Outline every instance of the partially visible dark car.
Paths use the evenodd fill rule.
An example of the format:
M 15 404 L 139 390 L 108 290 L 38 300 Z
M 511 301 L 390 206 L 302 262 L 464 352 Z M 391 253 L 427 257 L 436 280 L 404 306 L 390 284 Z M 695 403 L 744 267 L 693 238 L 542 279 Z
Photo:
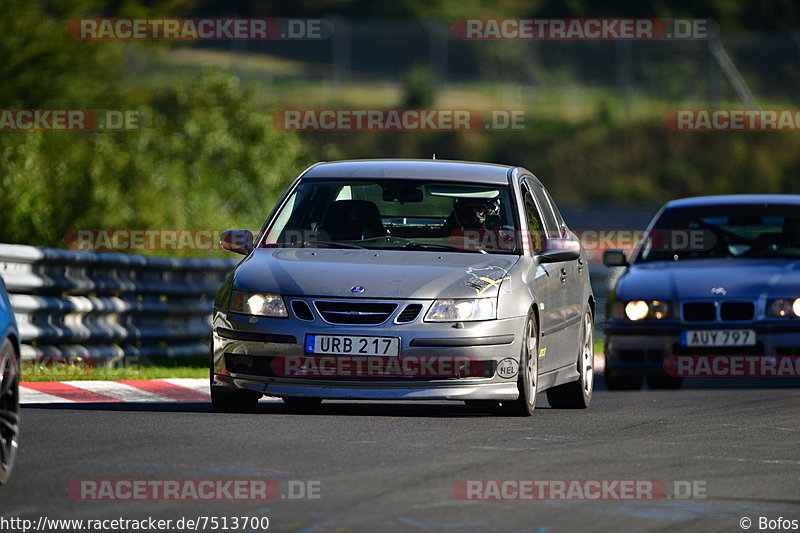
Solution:
M 605 251 L 604 262 L 607 266 L 626 267 L 607 302 L 605 383 L 609 389 L 639 389 L 645 376 L 651 388 L 679 388 L 682 378 L 669 375 L 664 368 L 665 360 L 674 355 L 736 355 L 761 356 L 800 355 L 800 195 L 728 195 L 682 199 L 667 203 L 655 216 L 629 262 L 622 251 Z
M 17 441 L 19 430 L 19 380 L 20 375 L 19 346 L 19 336 L 12 308 L 2 278 L 0 278 L 0 369 L 2 373 L 2 382 L 0 382 L 0 485 L 8 480 L 14 465 L 18 445 Z

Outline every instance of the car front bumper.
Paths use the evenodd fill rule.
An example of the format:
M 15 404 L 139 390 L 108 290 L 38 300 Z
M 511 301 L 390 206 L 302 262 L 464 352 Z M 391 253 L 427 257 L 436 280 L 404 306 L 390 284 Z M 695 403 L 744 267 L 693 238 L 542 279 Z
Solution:
M 501 361 L 509 358 L 518 362 L 522 348 L 521 339 L 526 316 L 478 322 L 448 323 L 428 323 L 418 320 L 408 324 L 387 323 L 375 326 L 333 325 L 318 320 L 311 322 L 291 318 L 258 318 L 215 310 L 213 322 L 214 331 L 213 338 L 212 386 L 252 390 L 266 395 L 282 397 L 309 397 L 331 399 L 404 400 L 485 400 L 510 401 L 518 398 L 517 375 L 499 376 L 496 370 Z M 478 376 L 402 375 L 380 376 L 297 376 L 275 375 L 272 363 L 281 358 L 303 359 L 311 356 L 306 353 L 305 338 L 307 334 L 394 337 L 400 338 L 400 359 L 408 358 L 421 360 L 426 358 L 467 361 L 485 370 Z M 349 356 L 324 356 L 329 359 Z
M 800 355 L 800 324 L 788 324 L 784 321 L 764 321 L 730 324 L 712 323 L 701 325 L 673 321 L 669 323 L 632 324 L 621 320 L 609 320 L 606 325 L 605 339 L 606 372 L 612 372 L 616 375 L 665 375 L 664 361 L 673 356 L 688 355 L 710 355 L 749 356 L 754 357 Z M 752 346 L 695 348 L 681 346 L 680 337 L 682 331 L 721 330 L 750 329 L 756 332 L 756 344 Z

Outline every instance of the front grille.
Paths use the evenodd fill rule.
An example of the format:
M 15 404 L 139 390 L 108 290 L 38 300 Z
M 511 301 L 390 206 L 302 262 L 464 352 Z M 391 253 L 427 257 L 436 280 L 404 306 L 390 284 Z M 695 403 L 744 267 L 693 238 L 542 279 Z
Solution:
M 752 320 L 754 316 L 755 306 L 753 302 L 725 302 L 721 305 L 720 314 L 722 321 L 743 321 Z
M 307 303 L 301 300 L 296 300 L 291 303 L 292 309 L 295 315 L 299 319 L 309 321 L 313 321 L 314 317 L 312 312 Z
M 334 324 L 359 325 L 376 325 L 385 322 L 397 308 L 397 304 L 391 303 L 353 302 L 335 301 L 317 301 L 313 303 L 325 321 Z
M 683 316 L 684 320 L 689 322 L 710 321 L 716 320 L 716 307 L 714 302 L 696 302 L 692 303 L 683 303 Z
M 422 308 L 422 304 L 408 304 L 405 308 L 397 317 L 396 322 L 401 323 L 406 323 L 411 322 L 415 320 L 419 314 Z
M 753 320 L 755 313 L 755 304 L 750 301 L 726 301 L 719 304 L 719 317 L 717 317 L 717 304 L 714 302 L 688 302 L 683 304 L 683 319 L 687 322 L 708 322 L 720 320 L 723 321 L 746 321 Z

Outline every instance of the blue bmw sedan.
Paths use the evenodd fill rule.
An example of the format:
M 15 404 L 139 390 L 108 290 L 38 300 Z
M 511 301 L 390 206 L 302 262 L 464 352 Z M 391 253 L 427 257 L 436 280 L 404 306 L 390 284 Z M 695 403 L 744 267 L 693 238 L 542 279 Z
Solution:
M 682 376 L 669 371 L 669 366 L 677 357 L 746 356 L 750 358 L 800 356 L 800 195 L 729 195 L 691 198 L 669 202 L 657 213 L 629 262 L 623 251 L 611 250 L 604 253 L 604 265 L 625 268 L 607 302 L 605 382 L 609 389 L 641 389 L 645 376 L 650 388 L 679 388 Z

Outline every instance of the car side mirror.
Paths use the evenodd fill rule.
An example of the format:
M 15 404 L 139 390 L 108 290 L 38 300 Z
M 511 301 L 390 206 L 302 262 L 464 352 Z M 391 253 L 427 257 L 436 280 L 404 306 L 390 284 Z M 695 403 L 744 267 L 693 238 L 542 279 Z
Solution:
M 254 240 L 251 230 L 235 229 L 233 230 L 227 230 L 222 233 L 220 237 L 220 245 L 222 249 L 236 253 L 247 255 L 254 249 Z
M 605 250 L 603 256 L 603 265 L 610 267 L 623 267 L 628 266 L 628 262 L 625 253 L 621 250 Z
M 544 249 L 539 255 L 539 263 L 550 263 L 577 260 L 580 256 L 581 248 L 579 241 L 573 239 L 551 238 L 546 240 Z

